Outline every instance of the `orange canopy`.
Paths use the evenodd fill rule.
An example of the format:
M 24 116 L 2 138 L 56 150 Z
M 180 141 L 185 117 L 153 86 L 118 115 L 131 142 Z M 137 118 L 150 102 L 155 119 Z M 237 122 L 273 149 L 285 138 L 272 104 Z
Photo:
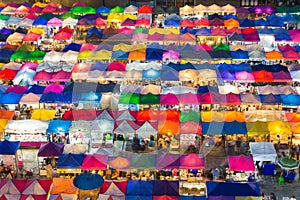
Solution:
M 284 59 L 283 55 L 279 52 L 275 50 L 274 50 L 270 52 L 265 52 L 266 59 L 269 60 L 280 60 Z
M 60 194 L 62 193 L 67 194 L 76 194 L 78 190 L 74 185 L 73 183 L 73 179 L 71 178 L 53 178 L 53 184 L 51 192 L 51 194 Z
M 159 111 L 155 110 L 144 110 L 142 111 L 138 111 L 136 118 L 139 121 L 146 121 L 157 120 L 164 121 L 166 120 L 179 121 L 180 113 L 179 111 L 173 110 L 163 110 Z
M 297 123 L 290 123 L 291 129 L 293 134 L 300 134 L 300 122 L 295 122 Z
M 202 121 L 205 122 L 209 122 L 213 121 L 220 122 L 231 122 L 236 121 L 241 122 L 245 122 L 245 117 L 244 113 L 235 111 L 222 112 L 214 111 L 204 111 L 206 112 L 201 112 L 202 117 Z
M 6 119 L 11 120 L 12 119 L 14 115 L 14 111 L 4 110 L 0 110 L 0 119 Z
M 133 51 L 129 53 L 128 60 L 145 60 L 146 58 L 146 52 L 142 51 Z
M 178 121 L 170 121 L 172 120 L 163 121 L 163 120 L 158 122 L 158 133 L 161 134 L 171 134 L 175 135 L 180 133 L 180 122 Z
M 224 26 L 227 27 L 239 27 L 240 26 L 239 21 L 232 18 L 225 20 L 224 21 Z
M 289 122 L 300 122 L 300 113 L 292 113 L 286 112 L 286 117 Z

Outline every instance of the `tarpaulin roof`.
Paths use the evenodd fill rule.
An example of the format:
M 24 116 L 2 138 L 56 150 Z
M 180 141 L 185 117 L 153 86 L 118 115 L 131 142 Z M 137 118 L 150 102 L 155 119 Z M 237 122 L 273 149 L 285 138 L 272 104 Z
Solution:
M 277 159 L 277 154 L 273 144 L 270 142 L 250 142 L 249 144 L 251 153 L 253 157 L 254 161 L 270 161 L 275 163 Z
M 53 180 L 53 185 L 51 190 L 51 194 L 77 194 L 78 190 L 74 185 L 73 183 L 73 179 L 64 177 L 57 178 L 59 177 L 54 177 Z
M 42 143 L 39 149 L 38 156 L 43 157 L 58 157 L 62 154 L 64 146 L 64 144 L 62 143 L 48 142 L 50 143 Z
M 169 196 L 179 196 L 179 183 L 178 181 L 174 181 L 158 180 L 154 180 L 153 183 L 153 195 L 156 196 L 168 195 Z
M 47 130 L 48 133 L 53 133 L 64 134 L 68 133 L 71 126 L 72 121 L 62 120 L 51 120 Z
M 143 181 L 137 180 L 139 181 L 132 180 L 128 180 L 127 188 L 126 193 L 126 198 L 127 196 L 127 195 L 132 196 L 136 195 L 147 196 L 152 196 L 153 188 L 153 182 L 151 181 Z
M 35 109 L 32 114 L 31 117 L 31 119 L 38 120 L 49 120 L 53 119 L 56 112 L 56 110 L 52 110 L 40 109 Z
M 119 181 L 105 180 L 103 184 L 100 188 L 100 194 L 112 195 L 119 196 L 125 196 L 126 192 L 127 186 L 128 181 Z

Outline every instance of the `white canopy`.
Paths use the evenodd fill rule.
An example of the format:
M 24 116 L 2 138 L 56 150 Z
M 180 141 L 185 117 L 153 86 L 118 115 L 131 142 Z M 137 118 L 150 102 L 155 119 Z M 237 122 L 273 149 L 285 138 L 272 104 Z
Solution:
M 162 94 L 166 94 L 170 93 L 175 94 L 183 94 L 188 93 L 197 94 L 197 88 L 188 87 L 182 86 L 176 86 L 174 87 L 163 88 L 162 90 Z
M 147 63 L 131 62 L 133 63 L 128 63 L 126 66 L 126 71 L 133 70 L 143 70 L 152 69 L 150 68 L 157 70 L 161 70 L 162 68 L 162 64 L 153 62 Z
M 18 25 L 22 20 L 23 19 L 13 16 L 11 16 L 6 22 L 6 23 L 8 26 L 11 25 Z
M 61 61 L 68 63 L 72 63 L 73 64 L 77 63 L 77 59 L 79 52 L 69 50 L 69 51 L 66 52 L 62 54 L 61 59 Z
M 127 14 L 125 13 L 132 14 L 137 14 L 138 12 L 138 8 L 136 6 L 130 5 L 124 9 L 124 13 Z
M 14 79 L 13 80 L 14 85 L 19 85 L 20 82 L 29 83 L 27 84 L 32 85 L 34 81 L 33 80 L 36 73 L 37 72 L 28 68 L 26 68 L 26 69 L 18 71 L 18 72 Z
M 6 64 L 2 67 L 2 71 L 4 69 L 19 70 L 22 64 L 21 63 L 17 63 L 12 61 Z
M 22 27 L 32 27 L 32 25 L 34 21 L 34 20 L 26 18 L 25 18 L 17 24 L 17 26 Z
M 7 6 L 1 10 L 1 14 L 14 14 L 14 13 L 16 9 L 16 8 L 9 6 Z
M 251 122 L 262 121 L 266 122 L 267 121 L 287 121 L 286 116 L 284 111 L 270 110 L 255 110 L 251 111 L 245 111 L 245 116 L 246 122 Z
M 7 40 L 5 40 L 9 43 L 10 42 L 22 42 L 23 38 L 24 38 L 25 34 L 21 34 L 21 33 L 16 32 L 8 36 Z
M 270 161 L 274 163 L 276 163 L 277 158 L 277 154 L 273 144 L 269 142 L 250 142 L 249 144 L 251 153 L 254 161 Z
M 135 121 L 135 119 L 130 113 L 128 110 L 125 110 L 116 120 L 116 121 L 127 120 L 131 121 Z
M 66 154 L 71 153 L 75 154 L 86 153 L 88 152 L 88 145 L 86 144 L 65 144 L 63 153 Z
M 293 87 L 288 85 L 284 86 L 275 86 L 268 85 L 264 86 L 259 86 L 257 87 L 258 93 L 259 94 L 265 94 L 263 95 L 272 94 L 274 95 L 287 94 L 285 95 L 290 94 L 298 94 L 297 89 Z
M 71 17 L 67 17 L 69 18 L 66 18 L 62 23 L 63 28 L 65 26 L 76 26 L 78 22 L 78 19 L 74 19 Z
M 155 135 L 157 134 L 157 130 L 154 128 L 152 126 L 147 120 L 140 128 L 136 130 L 136 134 L 145 138 L 150 138 L 151 135 Z
M 91 128 L 94 133 L 96 131 L 101 133 L 112 132 L 114 128 L 114 121 L 108 120 L 102 119 L 104 120 L 95 120 L 91 122 Z
M 105 120 L 114 121 L 114 118 L 106 111 L 108 110 L 104 110 L 99 116 L 98 114 L 97 120 Z
M 218 89 L 219 87 L 219 93 L 222 94 L 226 94 L 230 93 L 239 94 L 240 92 L 237 86 L 228 84 L 227 84 L 223 86 L 219 86 Z
M 49 121 L 31 120 L 10 120 L 5 129 L 5 132 L 10 133 L 29 133 L 33 134 L 40 133 L 46 133 L 49 123 Z
M 72 124 L 70 128 L 69 133 L 76 133 L 80 132 L 78 133 L 90 132 L 91 130 L 91 125 L 90 121 L 80 120 L 76 121 L 72 121 Z
M 113 131 L 117 134 L 121 134 L 130 135 L 134 135 L 135 133 L 135 129 L 130 126 L 127 121 L 122 121 L 121 124 Z
M 44 62 L 56 62 L 58 63 L 61 59 L 63 52 L 59 52 L 55 51 L 52 50 L 52 51 L 46 53 L 46 55 L 44 57 Z

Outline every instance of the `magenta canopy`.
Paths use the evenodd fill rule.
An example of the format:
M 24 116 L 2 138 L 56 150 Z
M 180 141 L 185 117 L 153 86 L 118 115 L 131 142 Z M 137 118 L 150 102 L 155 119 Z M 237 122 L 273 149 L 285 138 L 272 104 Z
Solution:
M 156 154 L 156 164 L 155 168 L 159 170 L 166 169 L 178 169 L 180 165 L 180 155 L 176 154 L 171 154 L 165 153 L 167 154 Z
M 44 93 L 51 92 L 58 93 L 62 93 L 64 89 L 65 85 L 55 84 L 51 84 L 49 85 L 45 88 Z
M 124 34 L 128 34 L 132 35 L 134 32 L 134 30 L 129 28 L 124 27 L 124 28 L 119 29 L 118 32 L 119 33 Z
M 55 17 L 51 19 L 50 19 L 47 24 L 49 26 L 61 26 L 63 21 L 62 20 Z
M 66 81 L 66 82 L 70 81 L 72 74 L 71 72 L 66 72 L 62 70 L 61 71 L 54 73 L 53 74 L 51 80 L 52 82 L 59 81 Z
M 204 161 L 204 156 L 200 154 L 190 154 L 186 155 L 182 155 L 180 158 L 180 169 L 200 169 L 204 168 L 205 160 Z
M 148 19 L 142 18 L 136 21 L 136 26 L 150 26 L 150 20 Z
M 228 162 L 230 170 L 235 171 L 255 171 L 254 161 L 252 156 L 249 156 L 241 155 L 239 156 L 228 156 Z
M 240 72 L 235 72 L 236 81 L 245 81 L 254 82 L 255 80 L 255 79 L 252 73 L 246 71 L 242 71 Z
M 226 36 L 227 35 L 225 29 L 221 28 L 212 28 L 210 34 L 210 36 Z
M 134 41 L 138 41 L 143 42 L 147 41 L 148 35 L 148 34 L 143 33 L 139 32 L 139 33 L 133 35 L 132 40 Z
M 80 167 L 84 170 L 105 170 L 106 168 L 107 163 L 108 159 L 108 155 L 96 154 L 92 154 L 94 155 L 85 155 L 82 163 L 82 167 Z
M 163 34 L 155 33 L 151 35 L 148 35 L 148 40 L 151 41 L 162 41 L 164 39 L 164 35 Z
M 10 93 L 11 92 L 18 94 L 23 94 L 27 91 L 28 87 L 29 86 L 20 86 L 16 85 L 14 86 L 9 86 L 7 90 L 6 89 L 6 93 Z
M 160 104 L 167 105 L 174 105 L 179 104 L 179 103 L 178 99 L 175 94 L 167 93 L 169 94 L 164 94 L 160 95 Z
M 171 50 L 170 51 L 164 52 L 163 55 L 163 60 L 168 60 L 166 59 L 173 60 L 180 60 L 180 54 L 178 52 Z
M 124 72 L 126 69 L 126 65 L 124 63 L 118 62 L 112 62 L 114 63 L 110 63 L 107 68 L 107 71 L 119 71 Z
M 88 50 L 92 51 L 96 51 L 98 47 L 98 45 L 96 45 L 89 43 L 85 43 L 84 45 L 83 43 L 80 49 L 80 53 L 81 52 Z
M 48 72 L 44 71 L 39 71 L 41 72 L 37 72 L 34 78 L 34 81 L 47 81 L 51 80 L 52 74 Z

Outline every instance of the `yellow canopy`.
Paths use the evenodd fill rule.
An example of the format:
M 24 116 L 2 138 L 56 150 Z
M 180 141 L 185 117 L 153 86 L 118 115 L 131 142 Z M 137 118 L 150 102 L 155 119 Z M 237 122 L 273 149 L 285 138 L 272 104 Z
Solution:
M 123 16 L 119 14 L 115 13 L 111 14 L 109 14 L 107 18 L 107 22 L 122 22 L 123 20 Z
M 8 124 L 9 120 L 7 119 L 0 119 L 0 132 L 4 132 L 5 129 L 7 124 Z
M 137 51 L 146 52 L 146 45 L 144 44 L 135 44 L 130 46 L 130 51 Z
M 271 135 L 283 134 L 287 135 L 291 135 L 292 133 L 292 131 L 289 123 L 288 122 L 278 121 L 275 121 L 271 122 L 267 122 L 268 124 L 268 128 L 270 132 Z
M 118 44 L 114 45 L 113 50 L 114 51 L 123 50 L 121 51 L 128 52 L 132 50 L 131 48 L 133 47 L 131 45 L 123 43 Z
M 94 52 L 90 50 L 86 50 L 84 51 L 79 53 L 78 58 L 76 59 L 81 60 L 85 60 L 89 58 L 89 56 L 90 58 L 93 53 Z
M 0 68 L 4 68 L 2 67 L 6 64 L 4 63 L 0 63 Z
M 37 6 L 43 8 L 45 8 L 48 4 L 40 2 L 37 2 L 33 4 L 32 7 Z
M 124 21 L 125 20 L 127 19 L 127 18 L 132 20 L 136 20 L 137 18 L 137 16 L 132 14 L 126 13 L 128 14 L 126 14 L 122 16 Z
M 27 44 L 21 44 L 17 50 L 27 51 L 31 52 L 35 50 L 35 46 L 34 46 Z
M 31 119 L 34 120 L 52 120 L 54 118 L 56 111 L 57 110 L 53 110 L 39 109 L 35 109 L 32 114 Z
M 35 27 L 30 29 L 29 28 L 28 33 L 33 33 L 43 35 L 44 33 L 44 29 L 43 28 L 39 28 Z
M 161 28 L 151 28 L 153 29 L 149 29 L 148 35 L 149 34 L 151 35 L 155 33 L 162 34 L 169 34 L 171 33 L 179 35 L 180 34 L 180 30 L 176 28 L 169 28 L 165 29 Z
M 110 60 L 112 57 L 112 52 L 107 50 L 99 50 L 101 51 L 97 51 L 93 53 L 89 59 L 92 60 Z
M 201 112 L 202 120 L 204 122 L 209 122 L 213 121 L 220 122 L 233 122 L 231 121 L 245 122 L 245 117 L 244 113 L 235 111 L 220 112 L 216 111 L 203 111 L 205 112 Z

